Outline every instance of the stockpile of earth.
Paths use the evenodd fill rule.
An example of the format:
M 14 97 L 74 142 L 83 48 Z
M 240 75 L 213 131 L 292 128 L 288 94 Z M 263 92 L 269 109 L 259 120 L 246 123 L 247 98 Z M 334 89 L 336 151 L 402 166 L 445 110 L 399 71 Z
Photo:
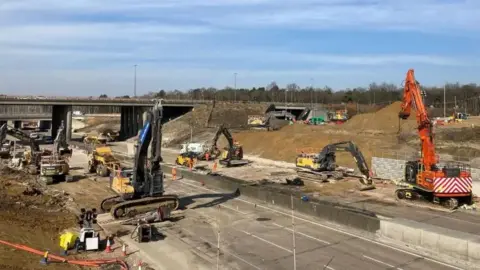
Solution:
M 216 131 L 212 130 L 224 123 L 229 128 L 246 128 L 247 126 L 249 115 L 264 115 L 268 106 L 264 104 L 246 104 L 240 103 L 236 104 L 224 102 L 216 102 L 215 107 L 211 105 L 200 105 L 195 107 L 192 111 L 169 122 L 163 126 L 163 138 L 162 138 L 164 146 L 171 146 L 189 140 L 192 132 L 193 137 L 195 138 L 204 133 L 212 134 Z
M 401 102 L 395 102 L 390 105 L 383 108 L 373 113 L 358 114 L 353 117 L 342 126 L 345 130 L 362 132 L 363 131 L 375 131 L 386 134 L 392 134 L 406 131 L 415 130 L 417 126 L 416 119 L 416 112 L 412 109 L 410 117 L 405 120 L 401 120 L 398 116 L 401 109 Z

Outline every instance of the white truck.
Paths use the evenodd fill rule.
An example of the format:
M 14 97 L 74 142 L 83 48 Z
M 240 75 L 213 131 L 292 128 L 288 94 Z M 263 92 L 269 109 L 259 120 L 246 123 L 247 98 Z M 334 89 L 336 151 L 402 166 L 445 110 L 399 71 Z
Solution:
M 197 154 L 198 155 L 202 155 L 208 151 L 209 150 L 209 146 L 205 143 L 185 143 L 181 145 L 181 147 L 180 154 L 193 153 Z

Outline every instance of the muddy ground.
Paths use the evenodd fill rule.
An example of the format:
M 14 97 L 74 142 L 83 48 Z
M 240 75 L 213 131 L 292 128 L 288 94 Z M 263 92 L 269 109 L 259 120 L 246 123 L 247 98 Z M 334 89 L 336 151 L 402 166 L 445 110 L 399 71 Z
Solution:
M 6 241 L 26 245 L 39 250 L 50 250 L 51 253 L 60 254 L 59 237 L 63 230 L 76 227 L 76 217 L 63 207 L 69 199 L 62 193 L 46 193 L 35 181 L 35 177 L 3 167 L 0 170 L 0 239 Z M 31 254 L 27 252 L 0 245 L 0 269 L 16 269 L 20 270 L 41 269 L 45 267 L 40 264 L 40 256 Z M 48 267 L 51 269 L 81 269 L 75 266 L 60 264 L 53 264 Z

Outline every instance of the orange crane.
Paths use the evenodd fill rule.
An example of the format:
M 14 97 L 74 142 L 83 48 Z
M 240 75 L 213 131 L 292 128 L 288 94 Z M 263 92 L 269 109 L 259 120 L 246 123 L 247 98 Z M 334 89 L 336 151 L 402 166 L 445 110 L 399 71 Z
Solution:
M 421 91 L 419 84 L 416 80 L 414 74 L 414 70 L 410 69 L 407 73 L 405 83 L 403 95 L 403 100 L 399 117 L 405 120 L 410 116 L 412 106 L 415 106 L 418 132 L 421 144 L 421 156 L 419 160 L 411 161 L 406 161 L 405 172 L 405 179 L 399 183 L 399 187 L 396 191 L 396 197 L 399 199 L 413 199 L 424 198 L 435 203 L 439 203 L 448 208 L 453 209 L 457 208 L 460 202 L 470 204 L 472 200 L 472 179 L 469 165 L 457 163 L 442 164 L 441 169 L 438 163 L 438 158 L 435 152 L 435 146 L 433 140 L 432 123 L 429 118 L 424 102 L 425 93 Z

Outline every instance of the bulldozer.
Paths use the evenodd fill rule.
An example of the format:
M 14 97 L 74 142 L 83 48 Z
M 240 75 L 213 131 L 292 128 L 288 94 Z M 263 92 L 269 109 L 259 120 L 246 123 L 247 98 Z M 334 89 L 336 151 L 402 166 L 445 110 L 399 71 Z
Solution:
M 88 155 L 88 173 L 95 173 L 99 176 L 104 177 L 108 176 L 113 171 L 114 171 L 121 166 L 120 161 L 116 159 L 112 152 L 110 147 L 106 146 L 96 146 Z
M 115 176 L 111 178 L 110 187 L 117 195 L 103 200 L 100 207 L 104 212 L 109 212 L 114 219 L 121 219 L 127 217 L 131 217 L 152 211 L 162 211 L 162 213 L 169 213 L 179 207 L 180 202 L 177 195 L 166 195 L 164 187 L 164 174 L 161 168 L 160 163 L 162 160 L 161 154 L 162 128 L 163 109 L 161 100 L 158 100 L 150 111 L 147 112 L 147 118 L 139 136 L 139 140 L 135 150 L 134 164 L 133 169 L 120 171 Z M 148 151 L 149 147 L 151 152 L 151 158 L 148 158 Z
M 336 163 L 336 152 L 349 152 L 353 157 L 362 175 L 359 182 L 363 185 L 362 190 L 375 189 L 371 177 L 371 173 L 364 157 L 359 148 L 351 141 L 344 141 L 342 142 L 334 143 L 326 146 L 318 153 L 300 153 L 296 158 L 297 175 L 302 179 L 317 181 L 325 181 L 331 178 L 337 180 L 342 179 L 347 170 L 342 168 L 339 168 Z

